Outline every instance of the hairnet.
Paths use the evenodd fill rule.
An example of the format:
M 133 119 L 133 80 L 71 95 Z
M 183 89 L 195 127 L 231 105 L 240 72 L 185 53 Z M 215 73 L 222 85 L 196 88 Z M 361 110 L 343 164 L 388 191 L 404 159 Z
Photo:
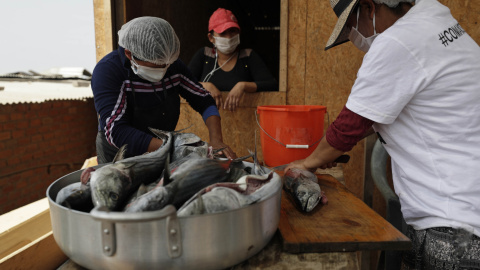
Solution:
M 407 2 L 412 3 L 416 1 L 414 0 L 372 0 L 377 4 L 384 4 L 391 8 L 395 8 L 396 7 L 402 2 Z
M 150 62 L 158 65 L 169 64 L 173 63 L 178 58 L 180 50 L 180 42 L 174 30 L 166 20 L 155 17 L 140 17 L 132 20 L 123 25 L 118 32 L 119 40 L 119 45 L 132 52 L 133 55 L 140 60 Z

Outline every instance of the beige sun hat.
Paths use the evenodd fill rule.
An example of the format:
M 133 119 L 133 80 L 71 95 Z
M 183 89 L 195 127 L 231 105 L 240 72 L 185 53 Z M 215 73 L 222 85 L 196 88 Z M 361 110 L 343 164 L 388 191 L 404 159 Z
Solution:
M 338 18 L 337 22 L 329 39 L 326 45 L 325 50 L 327 50 L 343 43 L 349 41 L 349 29 L 345 28 L 346 21 L 356 5 L 360 0 L 330 0 L 331 7 L 332 7 L 335 13 Z

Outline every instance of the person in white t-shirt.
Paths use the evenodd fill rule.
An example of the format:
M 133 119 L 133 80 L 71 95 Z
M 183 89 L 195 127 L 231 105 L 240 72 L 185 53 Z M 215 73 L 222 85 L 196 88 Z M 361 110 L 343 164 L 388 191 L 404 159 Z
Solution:
M 408 226 L 407 235 L 412 238 L 413 249 L 404 255 L 403 266 L 407 269 L 440 268 L 453 266 L 457 269 L 470 268 L 480 269 L 480 137 L 480 47 L 452 16 L 449 9 L 435 0 L 329 0 L 339 20 L 326 46 L 326 50 L 350 40 L 359 49 L 366 53 L 345 107 L 327 131 L 325 137 L 311 155 L 305 159 L 292 162 L 285 170 L 295 167 L 310 170 L 334 166 L 333 161 L 345 152 L 351 150 L 356 143 L 369 134 L 376 132 L 391 157 L 395 192 L 400 200 L 402 213 Z

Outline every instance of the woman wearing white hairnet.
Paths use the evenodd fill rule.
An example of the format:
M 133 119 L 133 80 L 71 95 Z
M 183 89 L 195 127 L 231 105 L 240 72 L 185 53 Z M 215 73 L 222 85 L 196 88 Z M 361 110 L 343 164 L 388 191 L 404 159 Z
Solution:
M 196 80 L 182 61 L 178 59 L 180 48 L 179 40 L 170 24 L 161 18 L 151 17 L 141 17 L 132 20 L 122 26 L 119 32 L 119 48 L 105 56 L 95 67 L 92 77 L 92 87 L 95 105 L 99 120 L 99 130 L 96 141 L 98 163 L 111 162 L 120 147 L 124 144 L 128 144 L 126 157 L 135 156 L 158 149 L 162 144 L 162 140 L 154 137 L 148 127 L 170 131 L 175 130 L 180 114 L 180 96 L 186 99 L 192 108 L 201 114 L 209 131 L 210 139 L 210 145 L 215 149 L 224 148 L 223 153 L 230 158 L 235 158 L 236 154 L 223 142 L 221 130 L 220 117 L 213 98 Z
M 293 162 L 286 170 L 295 167 L 312 170 L 328 164 L 342 154 L 352 149 L 355 144 L 374 129 L 391 159 L 392 172 L 395 191 L 399 198 L 404 219 L 408 226 L 406 233 L 412 241 L 412 250 L 404 254 L 403 269 L 480 269 L 480 177 L 478 171 L 480 163 L 480 47 L 452 15 L 449 8 L 434 0 L 330 0 L 332 8 L 339 19 L 327 44 L 326 50 L 348 41 L 360 50 L 366 53 L 345 107 L 327 131 L 325 136 L 311 155 L 305 159 Z

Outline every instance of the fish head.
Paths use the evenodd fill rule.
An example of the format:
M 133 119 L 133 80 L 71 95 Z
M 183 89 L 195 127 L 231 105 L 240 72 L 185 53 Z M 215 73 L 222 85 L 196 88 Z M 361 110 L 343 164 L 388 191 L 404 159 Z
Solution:
M 117 210 L 129 195 L 129 191 L 133 188 L 131 176 L 129 168 L 131 165 L 123 163 L 114 163 L 98 169 L 91 174 L 91 179 L 92 199 L 95 206 L 104 206 L 111 210 Z
M 187 145 L 183 145 L 175 147 L 173 151 L 173 159 L 174 161 L 185 157 L 193 153 L 201 157 L 207 157 L 207 152 L 208 148 L 204 146 L 207 145 L 205 142 L 201 142 L 205 144 L 203 145 L 197 146 Z
M 196 135 L 192 133 L 177 133 L 173 135 L 174 139 L 174 146 L 175 148 L 179 146 L 186 145 L 195 145 L 198 143 L 202 142 L 201 138 Z
M 302 185 L 300 184 L 297 188 L 295 194 L 296 192 L 296 198 L 303 211 L 308 212 L 310 212 L 317 206 L 321 199 L 320 194 L 316 189 L 312 189 L 310 185 Z

